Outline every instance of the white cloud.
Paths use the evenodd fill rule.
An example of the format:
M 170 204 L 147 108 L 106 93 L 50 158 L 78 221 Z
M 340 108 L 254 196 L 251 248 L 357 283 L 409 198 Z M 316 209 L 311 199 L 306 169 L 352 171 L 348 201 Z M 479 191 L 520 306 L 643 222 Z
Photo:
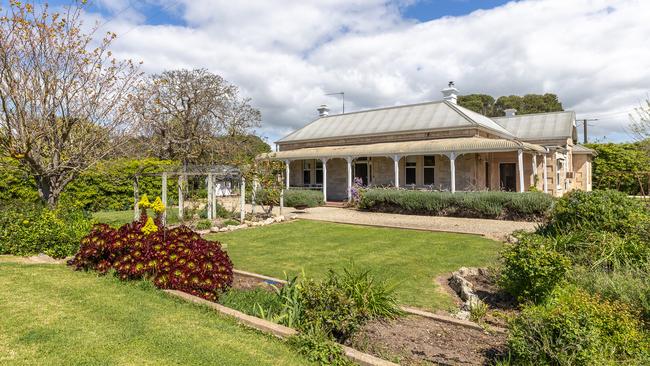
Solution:
M 625 113 L 647 97 L 650 89 L 650 25 L 641 14 L 650 14 L 650 1 L 558 0 L 512 2 L 496 9 L 478 11 L 463 17 L 450 17 L 419 23 L 401 18 L 398 5 L 381 0 L 266 1 L 236 2 L 221 0 L 184 1 L 173 4 L 187 26 L 154 26 L 142 24 L 135 15 L 109 23 L 109 28 L 121 35 L 114 47 L 119 55 L 144 61 L 145 70 L 151 73 L 174 68 L 207 68 L 238 85 L 262 111 L 264 124 L 261 132 L 273 140 L 305 124 L 316 116 L 315 107 L 326 102 L 338 113 L 340 100 L 324 96 L 325 92 L 346 91 L 346 110 L 440 99 L 439 90 L 453 79 L 463 94 L 484 93 L 495 95 L 553 92 L 558 94 L 566 109 L 574 109 L 579 116 L 603 116 L 591 129 L 594 135 L 618 140 L 630 138 L 624 131 L 628 120 Z

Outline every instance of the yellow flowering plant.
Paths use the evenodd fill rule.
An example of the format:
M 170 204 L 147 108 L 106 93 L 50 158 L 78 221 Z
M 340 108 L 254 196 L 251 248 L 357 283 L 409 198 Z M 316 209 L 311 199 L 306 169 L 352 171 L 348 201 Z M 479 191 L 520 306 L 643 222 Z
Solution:
M 143 195 L 138 203 L 138 207 L 143 209 L 147 209 L 151 207 L 151 204 L 146 194 L 144 195 Z
M 151 205 L 150 203 L 150 208 L 152 208 L 156 214 L 160 215 L 160 214 L 164 212 L 165 208 L 165 207 L 160 197 L 157 197 L 153 203 Z
M 158 228 L 154 221 L 151 217 L 148 217 L 146 222 L 144 226 L 143 226 L 141 230 L 143 234 L 148 235 L 150 234 L 158 231 Z

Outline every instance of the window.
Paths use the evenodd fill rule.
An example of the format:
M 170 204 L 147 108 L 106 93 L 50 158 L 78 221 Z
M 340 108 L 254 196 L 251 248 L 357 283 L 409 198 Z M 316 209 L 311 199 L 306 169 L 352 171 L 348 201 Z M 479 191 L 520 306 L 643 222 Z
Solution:
M 408 185 L 415 185 L 416 183 L 416 163 L 417 159 L 416 156 L 407 156 L 406 159 L 406 175 L 405 184 Z
M 423 172 L 424 182 L 422 182 L 426 185 L 433 185 L 434 183 L 434 176 L 435 160 L 435 156 L 424 156 L 424 161 Z
M 316 171 L 316 184 L 323 184 L 323 165 L 322 161 L 318 160 L 317 159 L 315 167 Z
M 311 183 L 311 162 L 309 161 L 303 161 L 303 185 L 310 185 Z

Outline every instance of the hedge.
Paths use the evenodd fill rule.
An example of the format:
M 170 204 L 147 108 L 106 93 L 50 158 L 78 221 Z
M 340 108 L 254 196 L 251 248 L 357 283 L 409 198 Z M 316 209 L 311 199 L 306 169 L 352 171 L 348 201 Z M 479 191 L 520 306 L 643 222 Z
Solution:
M 285 190 L 284 197 L 284 203 L 286 207 L 298 207 L 302 206 L 311 207 L 315 207 L 323 205 L 324 203 L 323 195 L 321 191 L 311 190 L 290 190 Z
M 522 220 L 538 220 L 546 216 L 554 202 L 554 198 L 544 193 L 534 192 L 517 193 L 513 192 L 456 192 L 458 193 L 392 189 L 368 189 L 364 193 L 359 203 L 359 207 L 370 211 L 409 214 L 499 219 Z
M 43 253 L 55 258 L 62 258 L 74 254 L 78 249 L 81 238 L 88 233 L 93 223 L 92 219 L 85 213 L 77 209 L 60 207 L 56 210 L 51 210 L 39 203 L 31 203 L 19 201 L 11 201 L 0 204 L 0 254 L 6 254 L 24 256 L 34 255 Z
M 67 186 L 61 196 L 61 201 L 66 206 L 72 206 L 82 208 L 89 211 L 110 210 L 125 210 L 133 207 L 133 177 L 136 172 L 143 171 L 147 173 L 162 172 L 165 166 L 174 165 L 173 161 L 154 159 L 119 159 L 103 161 L 99 163 L 81 174 Z M 28 172 L 21 170 L 15 159 L 0 159 L 0 201 L 8 201 L 17 200 L 25 202 L 39 202 L 39 196 L 33 178 Z M 139 178 L 139 193 L 151 196 L 161 196 L 161 176 L 150 176 L 144 175 Z M 177 179 L 169 179 L 168 184 L 168 192 L 176 192 Z M 176 197 L 173 193 L 170 197 Z

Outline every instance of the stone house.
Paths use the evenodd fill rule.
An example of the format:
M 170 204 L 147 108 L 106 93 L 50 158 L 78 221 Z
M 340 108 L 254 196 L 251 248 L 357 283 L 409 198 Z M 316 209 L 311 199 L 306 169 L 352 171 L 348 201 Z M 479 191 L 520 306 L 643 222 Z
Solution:
M 570 111 L 523 115 L 516 115 L 516 110 L 507 110 L 505 117 L 489 118 L 457 105 L 457 90 L 452 83 L 442 91 L 444 100 L 432 102 L 375 109 L 330 116 L 327 106 L 318 107 L 319 118 L 277 141 L 276 152 L 264 154 L 258 158 L 282 160 L 286 163 L 286 186 L 293 188 L 321 189 L 328 201 L 349 199 L 353 178 L 360 178 L 365 185 L 448 191 L 466 191 L 497 190 L 522 192 L 534 189 L 558 196 L 573 189 L 592 190 L 591 164 L 594 151 L 576 144 L 577 135 L 574 112 Z

